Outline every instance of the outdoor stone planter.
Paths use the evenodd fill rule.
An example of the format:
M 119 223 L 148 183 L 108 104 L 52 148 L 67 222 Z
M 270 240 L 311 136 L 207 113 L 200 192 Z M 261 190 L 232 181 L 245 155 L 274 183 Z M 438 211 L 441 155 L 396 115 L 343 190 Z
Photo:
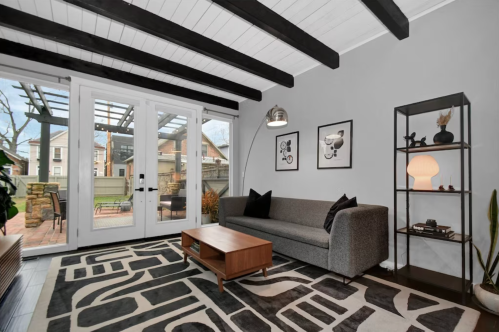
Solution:
M 25 227 L 28 228 L 40 226 L 45 220 L 53 220 L 53 211 L 52 202 L 50 196 L 50 192 L 59 190 L 59 183 L 44 183 L 36 182 L 27 184 L 26 208 L 25 219 Z
M 180 183 L 168 183 L 168 187 L 172 195 L 177 195 L 179 193 L 180 187 Z

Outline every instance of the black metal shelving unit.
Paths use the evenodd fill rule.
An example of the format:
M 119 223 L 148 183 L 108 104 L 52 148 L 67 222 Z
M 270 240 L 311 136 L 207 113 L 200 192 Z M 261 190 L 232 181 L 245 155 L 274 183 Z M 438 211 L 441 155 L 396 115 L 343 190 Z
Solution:
M 403 276 L 409 279 L 417 280 L 432 285 L 462 293 L 462 303 L 466 304 L 466 295 L 468 291 L 472 292 L 473 271 L 472 216 L 471 126 L 471 103 L 463 92 L 451 95 L 394 108 L 394 213 L 395 217 L 394 228 L 395 265 L 394 272 L 395 276 Z M 461 208 L 461 234 L 456 233 L 453 238 L 442 238 L 431 235 L 407 232 L 410 227 L 410 214 L 409 210 L 411 193 L 454 195 L 459 196 Z M 409 188 L 409 176 L 407 169 L 409 162 L 409 155 L 415 153 L 434 152 L 456 150 L 460 152 L 460 190 L 452 191 L 426 190 L 414 190 Z M 399 147 L 397 143 L 399 138 L 397 129 L 398 115 L 405 116 L 405 135 L 409 137 L 409 120 L 412 116 L 451 108 L 453 106 L 459 109 L 460 133 L 460 142 L 419 147 L 410 147 L 407 140 L 404 147 Z M 427 238 L 461 244 L 461 278 L 410 265 L 410 240 L 411 236 Z M 399 234 L 406 236 L 406 245 L 407 265 L 398 270 L 397 261 L 397 242 Z M 406 184 L 405 189 L 397 188 L 397 158 L 400 153 L 405 154 L 406 167 L 406 174 L 405 178 Z M 397 228 L 397 201 L 400 193 L 405 193 L 406 207 L 406 227 Z M 466 243 L 469 243 L 469 272 L 470 280 L 466 279 Z M 465 161 L 468 161 L 468 185 L 466 190 L 465 171 Z M 468 199 L 468 231 L 466 235 L 466 199 Z M 467 113 L 467 143 L 465 139 L 465 113 Z M 464 150 L 468 150 L 467 159 Z

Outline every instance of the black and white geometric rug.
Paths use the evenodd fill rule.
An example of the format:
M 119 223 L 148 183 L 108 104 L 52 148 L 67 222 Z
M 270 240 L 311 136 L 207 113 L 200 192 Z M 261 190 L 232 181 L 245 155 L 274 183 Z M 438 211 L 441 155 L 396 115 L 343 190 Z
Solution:
M 315 332 L 323 331 L 344 332 L 362 331 L 383 332 L 414 332 L 418 331 L 455 332 L 472 332 L 480 315 L 477 311 L 417 291 L 370 276 L 365 276 L 347 286 L 342 285 L 340 277 L 325 270 L 275 254 L 273 258 L 274 265 L 268 272 L 268 277 L 264 278 L 260 272 L 224 283 L 224 293 L 219 293 L 216 275 L 191 259 L 184 265 L 179 239 L 166 240 L 54 258 L 32 319 L 29 332 L 97 331 L 102 332 L 133 331 L 156 332 L 172 331 L 177 332 L 234 332 L 300 331 Z

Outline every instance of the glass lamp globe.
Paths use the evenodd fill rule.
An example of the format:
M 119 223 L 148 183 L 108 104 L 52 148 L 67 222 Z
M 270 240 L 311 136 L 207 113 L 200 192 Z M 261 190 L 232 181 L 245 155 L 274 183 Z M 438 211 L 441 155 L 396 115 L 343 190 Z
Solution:
M 410 162 L 407 168 L 408 174 L 414 177 L 414 183 L 413 190 L 433 190 L 431 178 L 439 173 L 439 166 L 435 158 L 429 155 L 423 155 L 419 156 L 415 156 Z

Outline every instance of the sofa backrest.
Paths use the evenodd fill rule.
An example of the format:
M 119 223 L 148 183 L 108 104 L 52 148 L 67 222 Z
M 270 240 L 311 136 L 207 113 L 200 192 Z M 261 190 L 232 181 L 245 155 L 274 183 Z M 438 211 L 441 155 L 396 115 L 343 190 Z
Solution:
M 277 220 L 286 221 L 311 227 L 322 228 L 327 214 L 334 203 L 334 201 L 324 201 L 300 199 L 277 197 L 272 197 L 269 217 Z

